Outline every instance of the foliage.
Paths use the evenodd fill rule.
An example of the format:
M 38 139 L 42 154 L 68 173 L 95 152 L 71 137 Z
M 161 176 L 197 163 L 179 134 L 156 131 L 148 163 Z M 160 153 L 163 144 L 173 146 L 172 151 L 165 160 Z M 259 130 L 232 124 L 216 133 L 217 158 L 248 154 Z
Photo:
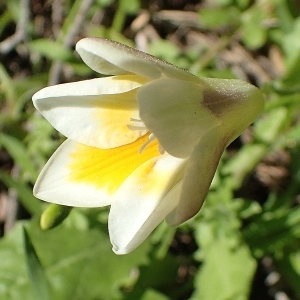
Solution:
M 217 300 L 234 299 L 275 299 L 278 293 L 285 293 L 292 299 L 300 298 L 300 210 L 299 203 L 300 181 L 300 125 L 299 121 L 300 103 L 300 28 L 299 5 L 297 1 L 205 0 L 200 4 L 195 1 L 149 1 L 98 0 L 54 1 L 43 6 L 38 0 L 27 6 L 27 1 L 13 0 L 0 4 L 0 177 L 0 218 L 3 235 L 0 241 L 0 299 L 102 299 L 140 299 L 144 300 L 191 299 Z M 47 85 L 98 76 L 83 64 L 73 50 L 77 40 L 85 36 L 101 36 L 137 47 L 201 76 L 241 78 L 259 86 L 266 95 L 266 106 L 263 115 L 240 138 L 231 145 L 223 157 L 203 208 L 197 216 L 176 230 L 161 224 L 144 244 L 131 254 L 119 257 L 112 253 L 107 231 L 107 209 L 75 209 L 60 216 L 60 221 L 69 215 L 59 226 L 47 231 L 40 230 L 39 220 L 47 205 L 32 196 L 32 187 L 39 172 L 47 160 L 63 139 L 33 108 L 31 98 L 34 92 Z M 12 216 L 1 204 L 15 201 L 19 203 L 18 212 Z M 279 276 L 277 281 L 269 282 L 271 273 Z M 6 227 L 11 216 L 14 220 L 13 228 Z M 28 8 L 32 17 L 25 19 Z M 12 36 L 12 28 L 16 30 L 16 35 Z M 18 29 L 22 24 L 26 31 Z

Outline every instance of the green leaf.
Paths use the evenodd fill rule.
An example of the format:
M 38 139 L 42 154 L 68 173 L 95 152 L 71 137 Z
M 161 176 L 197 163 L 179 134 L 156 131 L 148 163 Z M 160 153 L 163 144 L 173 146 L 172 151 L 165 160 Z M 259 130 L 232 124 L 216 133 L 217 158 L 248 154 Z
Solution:
M 124 13 L 129 14 L 133 14 L 137 13 L 140 7 L 140 1 L 138 0 L 120 0 L 119 3 L 119 9 L 123 11 Z
M 299 42 L 300 28 L 300 17 L 298 17 L 293 24 L 293 27 L 289 32 L 285 34 L 282 42 L 283 50 L 285 51 L 286 59 L 287 66 L 288 70 L 294 66 L 295 62 L 299 60 L 300 40 Z
M 75 300 L 120 299 L 122 295 L 121 287 L 132 280 L 132 270 L 138 270 L 140 265 L 148 263 L 149 244 L 145 243 L 131 254 L 124 256 L 117 256 L 112 251 L 108 236 L 107 229 L 103 232 L 102 224 L 95 228 L 77 229 L 68 222 L 68 227 L 64 224 L 49 231 L 43 231 L 39 229 L 38 220 L 34 220 L 26 223 L 26 229 L 28 234 L 26 250 L 29 257 L 32 278 L 44 274 L 49 284 L 49 299 L 61 300 L 70 299 Z M 0 259 L 1 263 L 0 278 L 0 299 L 19 300 L 34 300 L 34 291 L 27 273 L 27 264 L 24 249 L 23 230 L 19 224 L 0 242 Z M 35 289 L 44 292 L 45 281 L 43 279 L 35 283 Z
M 176 65 L 178 63 L 178 59 L 181 53 L 181 50 L 173 43 L 169 41 L 165 40 L 158 40 L 151 43 L 148 50 L 149 54 L 153 55 L 159 58 L 167 61 Z
M 199 13 L 200 17 L 200 24 L 206 28 L 209 29 L 214 29 L 239 23 L 240 16 L 240 12 L 237 8 L 233 6 L 228 6 L 230 7 L 212 7 L 202 8 Z
M 4 93 L 7 104 L 8 105 L 12 106 L 14 101 L 16 97 L 16 93 L 15 93 L 13 81 L 12 79 L 5 68 L 1 63 L 0 66 L 0 73 L 1 87 L 0 92 L 3 93 Z
M 220 236 L 214 239 L 214 242 L 206 246 L 205 251 L 205 259 L 203 264 L 196 276 L 195 281 L 195 286 L 196 290 L 190 299 L 193 300 L 203 299 L 224 300 L 233 299 L 240 300 L 244 300 L 248 299 L 250 289 L 252 280 L 256 267 L 256 263 L 247 246 L 243 243 L 233 246 L 227 236 Z M 215 283 L 217 283 L 217 288 Z
M 11 20 L 12 16 L 8 10 L 4 10 L 4 12 L 3 10 L 0 16 L 0 32 L 3 32 L 5 28 L 9 23 Z
M 41 299 L 46 300 L 50 299 L 50 295 L 48 281 L 45 275 L 45 271 L 40 262 L 30 238 L 30 237 L 25 227 L 23 225 L 23 236 L 25 243 L 25 249 L 27 266 L 31 285 L 33 288 L 37 300 Z
M 7 135 L 3 133 L 0 133 L 0 146 L 4 147 L 13 159 L 14 159 L 15 163 L 19 165 L 24 173 L 24 174 L 28 176 L 31 181 L 34 181 L 37 177 L 37 171 L 34 166 L 31 159 L 27 153 L 27 150 L 24 145 L 21 141 L 11 136 Z
M 276 10 L 282 31 L 284 34 L 288 34 L 292 31 L 294 22 L 294 19 L 290 10 L 289 5 L 289 1 L 286 1 L 276 0 Z
M 28 46 L 31 51 L 34 51 L 52 60 L 64 61 L 68 61 L 72 60 L 74 56 L 72 51 L 66 48 L 63 44 L 47 39 L 39 39 L 28 43 Z
M 30 283 L 25 262 L 24 246 L 23 231 L 22 225 L 18 224 L 10 233 L 0 240 L 0 259 L 1 263 L 0 274 L 0 299 L 19 300 L 30 300 L 34 299 L 34 295 L 30 285 Z
M 142 300 L 167 300 L 170 299 L 166 296 L 160 293 L 159 292 L 152 289 L 147 289 L 145 293 L 143 295 L 141 299 Z
M 115 1 L 113 0 L 97 0 L 98 5 L 100 5 L 100 7 L 106 7 L 110 5 Z
M 7 5 L 7 10 L 10 14 L 12 17 L 14 22 L 17 23 L 19 22 L 20 18 L 20 5 L 19 1 L 11 0 L 13 1 L 5 1 L 6 7 Z
M 241 221 L 238 215 L 241 205 L 240 201 L 233 199 L 232 183 L 230 178 L 225 179 L 209 193 L 205 204 L 202 210 L 202 215 L 194 225 L 195 231 L 195 238 L 199 250 L 195 253 L 195 258 L 202 262 L 194 282 L 195 291 L 190 300 L 207 299 L 219 300 L 238 299 L 247 299 L 250 291 L 251 283 L 256 267 L 256 262 L 243 239 L 240 231 Z M 218 283 L 216 288 L 214 283 Z
M 245 178 L 254 168 L 259 162 L 269 151 L 271 146 L 274 146 L 275 142 L 277 142 L 280 135 L 285 125 L 289 119 L 288 110 L 284 107 L 279 107 L 271 111 L 262 118 L 255 124 L 254 132 L 255 142 L 244 145 L 236 155 L 231 158 L 223 168 L 223 172 L 226 174 L 230 174 L 233 180 L 234 186 L 235 188 L 239 188 Z
M 229 5 L 233 5 L 234 1 L 235 0 L 212 0 L 211 2 L 216 5 L 219 6 L 225 7 Z
M 286 254 L 281 257 L 281 259 L 276 259 L 275 263 L 276 265 L 277 270 L 282 274 L 288 284 L 293 290 L 297 299 L 300 299 L 300 287 L 299 283 L 300 277 L 300 251 L 294 251 L 296 252 L 288 253 L 284 253 Z
M 31 223 L 29 230 L 30 235 L 36 251 L 41 263 L 44 267 L 53 291 L 51 298 L 56 300 L 70 299 L 74 300 L 113 299 L 120 297 L 120 287 L 127 282 L 130 277 L 132 270 L 142 264 L 147 263 L 147 253 L 149 248 L 146 242 L 134 252 L 125 256 L 117 256 L 112 251 L 106 227 L 104 232 L 99 228 L 80 230 L 64 224 L 49 231 L 41 231 L 38 227 L 36 223 Z
M 280 210 L 267 212 L 258 217 L 246 228 L 243 231 L 244 238 L 254 254 L 258 257 L 265 255 L 282 253 L 283 250 L 297 248 L 300 246 L 300 208 L 294 208 L 284 211 Z
M 263 22 L 266 18 L 265 12 L 263 10 L 258 4 L 257 6 L 253 6 L 243 14 L 241 31 L 243 32 L 242 38 L 245 44 L 251 49 L 256 49 L 262 46 L 266 42 L 267 36 L 267 30 L 263 27 Z
M 186 291 L 185 289 L 184 283 L 180 284 L 178 282 L 178 270 L 180 266 L 178 258 L 169 253 L 162 259 L 155 259 L 151 254 L 151 262 L 145 266 L 142 266 L 139 271 L 140 273 L 138 278 L 132 290 L 128 293 L 127 293 L 125 298 L 126 300 L 137 299 L 141 299 L 145 292 L 145 287 L 157 290 L 166 292 L 171 299 L 181 298 L 183 299 Z M 176 289 L 171 288 L 175 285 Z

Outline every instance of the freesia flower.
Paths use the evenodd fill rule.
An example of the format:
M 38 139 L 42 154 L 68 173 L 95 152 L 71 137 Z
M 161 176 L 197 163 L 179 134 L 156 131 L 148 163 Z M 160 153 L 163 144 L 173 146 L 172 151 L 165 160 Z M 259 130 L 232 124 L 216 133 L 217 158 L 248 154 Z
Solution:
M 85 63 L 96 72 L 112 76 L 77 82 L 58 85 L 44 88 L 33 96 L 33 104 L 53 126 L 68 138 L 55 152 L 42 171 L 34 187 L 34 194 L 42 200 L 63 205 L 81 207 L 98 207 L 111 205 L 108 223 L 110 237 L 115 253 L 120 254 L 128 253 L 138 246 L 164 218 L 171 225 L 178 225 L 195 215 L 201 207 L 208 191 L 220 158 L 226 146 L 238 136 L 261 113 L 263 106 L 263 97 L 259 90 L 250 84 L 237 80 L 200 78 L 152 56 L 115 42 L 99 38 L 84 38 L 77 43 L 76 49 Z

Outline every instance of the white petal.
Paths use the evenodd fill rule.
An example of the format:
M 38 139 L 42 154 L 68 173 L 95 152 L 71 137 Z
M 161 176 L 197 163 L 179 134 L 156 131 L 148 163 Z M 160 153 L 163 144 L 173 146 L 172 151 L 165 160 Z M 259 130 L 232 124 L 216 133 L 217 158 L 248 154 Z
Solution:
M 148 161 L 139 167 L 123 184 L 116 195 L 116 200 L 112 202 L 109 218 L 109 230 L 114 252 L 118 254 L 125 254 L 131 251 L 141 244 L 160 222 L 162 222 L 166 215 L 176 207 L 179 199 L 178 189 L 176 187 L 182 178 L 184 169 L 185 161 L 172 157 L 168 155 L 164 155 Z
M 139 118 L 136 96 L 137 88 L 142 84 L 146 82 L 145 78 L 134 75 L 125 75 L 78 82 L 62 84 L 45 88 L 38 92 L 33 97 L 33 102 L 36 107 L 55 128 L 69 138 L 81 143 L 95 147 L 106 148 L 116 147 L 134 141 L 147 131 L 133 131 L 128 128 L 131 118 L 135 119 Z
M 91 68 L 99 73 L 111 75 L 114 74 L 136 74 L 151 78 L 158 78 L 163 74 L 171 78 L 176 78 L 200 82 L 199 78 L 187 72 L 157 58 L 132 48 L 116 42 L 100 38 L 85 38 L 76 43 L 76 49 L 85 63 Z
M 200 209 L 208 192 L 210 185 L 222 154 L 228 142 L 228 137 L 224 136 L 219 127 L 210 131 L 202 137 L 201 141 L 197 145 L 188 161 L 183 181 L 180 199 L 179 203 L 175 210 L 173 211 L 167 216 L 166 220 L 171 226 L 176 226 L 193 217 Z
M 87 207 L 94 207 L 108 205 L 122 184 L 131 173 L 141 165 L 159 154 L 157 143 L 153 142 L 139 155 L 139 150 L 144 143 L 149 139 L 147 135 L 140 138 L 134 142 L 120 147 L 109 149 L 101 149 L 84 145 L 68 140 L 62 144 L 50 159 L 42 171 L 35 185 L 34 192 L 37 197 L 45 201 L 72 206 Z
M 140 116 L 146 126 L 157 138 L 164 149 L 170 154 L 176 157 L 188 157 L 192 152 L 194 148 L 199 142 L 202 136 L 212 128 L 220 125 L 220 121 L 212 113 L 203 103 L 203 86 L 192 82 L 173 79 L 161 79 L 151 82 L 140 88 L 137 95 L 140 108 Z
M 34 187 L 34 195 L 38 198 L 48 202 L 69 206 L 86 207 L 99 207 L 109 205 L 111 202 L 112 196 L 107 192 L 105 188 L 98 188 L 97 185 L 91 184 L 81 183 L 72 179 L 72 169 L 69 167 L 72 162 L 72 154 L 78 146 L 78 144 L 70 140 L 66 140 L 57 150 L 48 161 L 38 178 Z

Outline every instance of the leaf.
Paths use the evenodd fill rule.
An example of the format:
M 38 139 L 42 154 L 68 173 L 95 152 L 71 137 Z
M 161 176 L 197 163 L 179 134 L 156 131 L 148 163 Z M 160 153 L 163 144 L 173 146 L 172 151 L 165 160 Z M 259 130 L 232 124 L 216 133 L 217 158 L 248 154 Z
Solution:
M 148 287 L 152 289 L 162 291 L 167 294 L 172 299 L 184 299 L 186 294 L 186 282 L 178 282 L 178 271 L 180 267 L 179 259 L 171 254 L 167 254 L 163 259 L 156 259 L 152 257 L 151 262 L 145 266 L 141 266 L 139 270 L 139 276 L 134 286 L 130 292 L 126 294 L 125 300 L 137 299 L 141 299 L 145 294 L 145 287 Z M 176 285 L 176 289 L 172 288 Z M 188 259 L 187 257 L 184 259 Z
M 97 2 L 99 6 L 104 8 L 105 7 L 109 6 L 110 5 L 115 1 L 113 0 L 97 0 Z
M 41 231 L 38 227 L 36 223 L 31 223 L 29 230 L 30 235 L 38 256 L 42 264 L 46 270 L 46 274 L 49 279 L 53 292 L 51 299 L 61 300 L 70 299 L 74 300 L 113 299 L 120 297 L 121 293 L 120 288 L 130 277 L 132 270 L 147 262 L 148 245 L 145 243 L 131 254 L 124 256 L 117 256 L 112 252 L 106 228 L 104 232 L 98 228 L 79 230 L 73 227 L 67 227 L 64 223 L 60 226 L 48 231 Z
M 16 23 L 18 23 L 20 20 L 21 15 L 20 14 L 20 3 L 16 1 L 9 1 L 4 4 L 7 6 L 7 10 L 12 18 L 12 20 Z
M 285 50 L 287 69 L 288 67 L 288 74 L 291 67 L 293 70 L 296 61 L 300 62 L 299 61 L 299 59 L 300 53 L 299 55 L 300 45 L 299 37 L 300 33 L 300 17 L 299 17 L 294 21 L 293 26 L 293 28 L 290 28 L 289 32 L 286 33 L 283 38 L 282 45 L 284 52 Z
M 300 244 L 300 208 L 293 208 L 282 212 L 280 211 L 268 211 L 257 218 L 247 227 L 243 231 L 244 238 L 251 249 L 257 257 L 269 254 L 280 253 L 286 248 L 298 248 Z
M 148 50 L 149 54 L 153 55 L 159 58 L 167 61 L 176 65 L 178 65 L 179 59 L 181 52 L 181 50 L 173 43 L 167 40 L 163 40 L 161 39 L 153 42 L 149 45 L 149 49 Z
M 43 299 L 44 300 L 48 300 L 50 296 L 48 281 L 45 275 L 45 271 L 40 262 L 30 238 L 30 237 L 25 227 L 23 225 L 23 236 L 25 244 L 25 249 L 27 266 L 31 285 L 33 288 L 37 300 Z
M 251 253 L 240 232 L 241 222 L 238 215 L 240 208 L 240 204 L 233 199 L 233 195 L 231 179 L 229 177 L 227 180 L 223 179 L 222 183 L 209 193 L 204 207 L 202 211 L 202 218 L 194 225 L 195 229 L 195 238 L 199 248 L 194 257 L 202 262 L 194 282 L 195 290 L 191 300 L 205 299 L 222 300 L 237 299 L 235 300 L 248 299 L 249 294 L 252 281 L 256 267 L 256 262 Z M 218 283 L 216 288 L 214 283 Z
M 235 188 L 239 188 L 246 177 L 254 168 L 259 162 L 268 152 L 270 150 L 270 146 L 274 144 L 278 139 L 282 132 L 284 127 L 289 120 L 288 110 L 284 107 L 278 107 L 280 108 L 273 109 L 256 123 L 254 128 L 254 132 L 255 142 L 244 145 L 237 154 L 230 159 L 223 168 L 223 172 L 232 176 Z
M 160 293 L 159 292 L 152 289 L 147 289 L 143 295 L 141 299 L 142 300 L 167 300 L 170 299 L 166 296 Z
M 34 295 L 30 285 L 25 262 L 24 245 L 22 224 L 19 223 L 10 233 L 0 240 L 0 259 L 1 263 L 0 274 L 0 299 L 19 300 L 30 300 L 34 299 Z
M 0 133 L 0 146 L 4 147 L 13 159 L 15 163 L 19 165 L 24 173 L 24 174 L 28 176 L 31 181 L 34 181 L 37 177 L 37 171 L 34 166 L 31 159 L 27 153 L 27 150 L 24 145 L 21 141 L 11 136 L 7 135 L 3 133 Z
M 241 17 L 242 25 L 241 30 L 243 34 L 242 38 L 244 42 L 248 48 L 253 49 L 257 49 L 262 46 L 266 42 L 267 36 L 267 31 L 265 27 L 264 29 L 263 22 L 267 17 L 263 9 L 263 8 L 257 5 L 258 6 L 253 6 L 244 13 L 242 19 Z
M 78 230 L 69 223 L 48 231 L 39 230 L 38 219 L 26 223 L 26 228 L 30 241 L 25 248 L 29 256 L 29 262 L 31 262 L 31 278 L 37 277 L 40 272 L 44 272 L 49 284 L 49 299 L 62 300 L 68 299 L 77 300 L 92 300 L 99 299 L 103 300 L 120 299 L 122 294 L 120 290 L 123 285 L 131 279 L 133 270 L 137 269 L 139 265 L 148 263 L 149 244 L 145 243 L 131 254 L 124 256 L 117 256 L 112 251 L 107 232 L 103 232 L 102 226 Z M 0 299 L 19 300 L 31 300 L 35 298 L 30 279 L 27 274 L 27 264 L 24 252 L 25 247 L 23 237 L 23 229 L 19 223 L 0 243 L 0 258 L 1 262 L 0 277 L 1 286 L 0 291 Z M 45 284 L 44 279 L 37 283 L 36 289 L 42 290 Z
M 190 300 L 204 299 L 223 300 L 233 299 L 240 300 L 244 300 L 248 299 L 251 283 L 256 267 L 255 261 L 246 245 L 241 243 L 233 247 L 227 236 L 220 236 L 215 238 L 213 243 L 206 247 L 205 252 L 205 259 L 203 264 L 196 276 L 195 281 L 195 286 L 196 290 Z M 217 283 L 217 289 L 215 284 L 211 283 Z
M 73 59 L 73 52 L 65 47 L 64 45 L 57 42 L 52 41 L 48 39 L 38 39 L 28 43 L 28 46 L 31 51 L 34 51 L 52 60 L 65 61 L 69 61 Z
M 300 276 L 300 252 L 299 250 L 294 252 L 283 255 L 281 259 L 276 259 L 275 263 L 278 270 L 283 276 L 290 287 L 292 287 L 297 299 L 300 299 L 300 288 L 299 284 Z
M 223 28 L 221 27 L 237 24 L 239 23 L 240 16 L 240 12 L 237 8 L 233 6 L 228 6 L 230 7 L 210 7 L 202 8 L 199 13 L 200 17 L 200 24 L 205 27 L 204 28 L 210 29 Z
M 11 20 L 12 16 L 8 10 L 6 10 L 2 12 L 0 16 L 0 32 L 3 32 L 5 28 L 9 23 Z
M 140 1 L 138 0 L 120 0 L 119 3 L 119 9 L 123 11 L 125 13 L 130 15 L 131 14 L 137 13 L 140 7 Z

